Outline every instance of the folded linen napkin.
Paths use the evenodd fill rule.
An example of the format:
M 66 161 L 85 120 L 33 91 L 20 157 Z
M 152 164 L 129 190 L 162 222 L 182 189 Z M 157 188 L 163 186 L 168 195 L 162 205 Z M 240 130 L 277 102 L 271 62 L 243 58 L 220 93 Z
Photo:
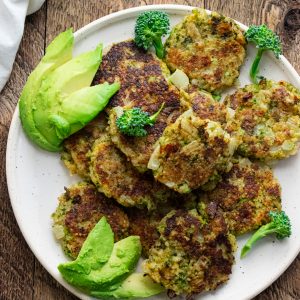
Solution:
M 10 75 L 15 58 L 23 33 L 26 14 L 30 14 L 34 12 L 40 8 L 45 0 L 1 0 L 0 3 L 0 91 L 1 91 L 8 79 Z

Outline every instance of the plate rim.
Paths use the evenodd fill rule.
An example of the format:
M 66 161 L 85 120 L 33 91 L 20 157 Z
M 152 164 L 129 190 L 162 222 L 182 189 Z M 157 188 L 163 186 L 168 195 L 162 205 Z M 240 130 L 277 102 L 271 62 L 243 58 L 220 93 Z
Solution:
M 15 201 L 11 199 L 16 199 L 15 182 L 14 176 L 15 156 L 14 146 L 13 142 L 22 128 L 18 126 L 19 112 L 19 107 L 17 102 L 10 126 L 7 140 L 6 153 L 6 178 L 9 197 L 15 218 L 24 239 L 35 257 L 50 275 L 60 284 L 70 292 L 81 299 L 92 299 L 87 295 L 82 293 L 69 284 L 47 267 L 46 259 L 34 249 L 29 233 L 27 233 L 22 224 L 22 219 L 18 212 Z M 98 27 L 111 20 L 115 22 L 140 12 L 151 10 L 169 10 L 178 11 L 180 15 L 183 12 L 189 12 L 198 7 L 185 5 L 169 4 L 158 4 L 154 5 L 146 5 L 124 9 L 101 17 L 91 22 L 74 32 L 74 45 L 86 36 L 99 29 Z M 259 294 L 276 281 L 287 269 L 293 262 L 300 252 L 300 242 L 299 246 L 295 248 L 294 255 L 290 256 L 283 268 L 282 268 L 271 276 L 261 288 L 249 293 L 246 299 L 251 299 Z M 283 55 L 279 55 L 279 60 L 289 72 L 300 88 L 300 76 L 288 60 Z M 249 27 L 233 19 L 244 31 Z M 211 11 L 206 9 L 209 14 Z

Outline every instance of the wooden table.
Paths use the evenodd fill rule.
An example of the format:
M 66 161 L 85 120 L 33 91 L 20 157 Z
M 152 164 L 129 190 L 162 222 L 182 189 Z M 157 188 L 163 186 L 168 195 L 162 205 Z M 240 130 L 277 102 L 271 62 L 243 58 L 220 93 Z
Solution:
M 300 0 L 180 0 L 174 1 L 140 0 L 48 0 L 38 12 L 26 19 L 24 36 L 19 49 L 10 79 L 4 89 L 0 94 L 0 161 L 0 234 L 1 238 L 0 251 L 0 300 L 13 299 L 24 300 L 31 299 L 76 299 L 53 279 L 35 258 L 25 242 L 19 229 L 12 211 L 7 190 L 5 171 L 5 159 L 6 143 L 10 122 L 22 88 L 29 74 L 43 55 L 45 47 L 56 35 L 68 27 L 72 27 L 76 30 L 94 20 L 110 13 L 131 7 L 143 5 L 166 3 L 173 3 L 204 7 L 212 10 L 216 10 L 247 25 L 265 23 L 279 34 L 283 43 L 284 54 L 289 60 L 299 73 L 300 69 Z M 299 256 L 288 269 L 272 286 L 255 298 L 257 300 L 277 300 L 282 299 L 287 300 L 300 299 L 300 256 Z

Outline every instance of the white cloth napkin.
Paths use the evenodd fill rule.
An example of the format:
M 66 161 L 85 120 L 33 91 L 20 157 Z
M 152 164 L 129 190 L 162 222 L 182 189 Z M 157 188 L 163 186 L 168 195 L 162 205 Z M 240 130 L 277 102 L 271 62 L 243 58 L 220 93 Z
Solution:
M 45 0 L 0 0 L 0 92 L 8 80 L 10 75 L 15 58 L 23 33 L 26 14 L 30 14 L 34 12 L 40 8 Z

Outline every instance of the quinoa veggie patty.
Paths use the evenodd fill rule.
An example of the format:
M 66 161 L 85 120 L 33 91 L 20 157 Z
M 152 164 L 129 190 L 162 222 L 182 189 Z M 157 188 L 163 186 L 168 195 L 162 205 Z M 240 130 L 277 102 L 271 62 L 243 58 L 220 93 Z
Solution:
M 64 189 L 66 192 L 59 197 L 59 204 L 56 210 L 52 215 L 53 221 L 53 230 L 56 237 L 60 242 L 65 253 L 75 260 L 88 234 L 102 217 L 105 216 L 114 233 L 115 241 L 117 241 L 127 236 L 128 232 L 129 222 L 126 213 L 113 201 L 97 191 L 94 185 L 85 182 L 81 182 Z
M 110 132 L 113 141 L 116 145 L 128 158 L 134 166 L 143 172 L 147 170 L 147 164 L 153 150 L 154 144 L 161 135 L 165 127 L 170 123 L 174 122 L 177 117 L 180 113 L 180 100 L 179 92 L 175 87 L 168 83 L 165 77 L 170 74 L 165 64 L 157 58 L 154 54 L 148 53 L 135 46 L 134 41 L 125 41 L 113 45 L 104 57 L 102 63 L 94 81 L 96 83 L 120 81 L 121 87 L 119 91 L 111 99 L 107 109 L 110 115 Z M 153 126 L 147 126 L 148 135 L 144 137 L 129 137 L 120 133 L 116 126 L 115 122 L 117 117 L 115 111 L 110 109 L 121 106 L 119 107 L 125 108 L 140 107 L 143 111 L 147 112 L 151 115 L 159 109 L 163 102 L 165 103 L 164 108 Z
M 120 150 L 116 148 L 108 134 L 103 134 L 100 138 L 95 141 L 91 154 L 90 176 L 92 181 L 97 187 L 99 191 L 104 193 L 108 198 L 113 197 L 120 204 L 127 207 L 136 206 L 141 208 L 146 207 L 149 209 L 155 209 L 158 202 L 164 202 L 172 195 L 172 191 L 168 190 L 165 186 L 155 181 L 152 177 L 147 174 L 142 174 L 137 171 L 127 159 L 125 155 Z
M 211 222 L 205 225 L 203 223 L 195 210 L 190 211 L 182 210 L 173 210 L 161 221 L 158 227 L 160 236 L 155 245 L 151 248 L 149 257 L 143 264 L 144 271 L 156 282 L 161 284 L 172 293 L 178 294 L 185 293 L 189 295 L 197 294 L 202 292 L 216 289 L 219 285 L 227 281 L 231 272 L 232 266 L 234 262 L 234 257 L 233 253 L 236 248 L 235 237 L 227 233 L 227 226 L 222 216 L 218 216 Z
M 239 153 L 244 156 L 269 161 L 267 160 L 282 159 L 297 153 L 300 137 L 300 92 L 290 84 L 283 81 L 275 82 L 271 80 L 261 80 L 259 84 L 252 84 L 238 90 L 233 94 L 225 98 L 225 105 L 232 110 L 233 118 L 226 128 L 230 131 L 240 132 L 242 138 L 242 142 L 238 149 Z
M 182 22 L 175 26 L 166 42 L 165 47 L 166 52 L 165 61 L 172 72 L 178 69 L 184 71 L 193 83 L 201 88 L 211 92 L 218 92 L 233 85 L 235 80 L 239 75 L 239 69 L 245 58 L 245 48 L 246 42 L 243 33 L 237 24 L 231 19 L 216 12 L 209 14 L 203 9 L 194 9 L 190 15 L 186 16 Z
M 272 170 L 267 166 L 252 162 L 246 158 L 237 158 L 233 160 L 233 165 L 230 171 L 222 176 L 224 178 L 218 184 L 214 190 L 210 192 L 204 193 L 200 196 L 200 201 L 198 206 L 199 210 L 204 218 L 212 221 L 216 215 L 222 214 L 226 221 L 229 229 L 234 235 L 238 235 L 249 232 L 256 229 L 262 225 L 269 222 L 269 217 L 268 215 L 270 211 L 281 211 L 281 191 L 280 184 L 274 176 Z
M 218 175 L 218 172 L 226 170 L 230 165 L 228 162 L 237 147 L 237 143 L 236 139 L 231 137 L 227 132 L 223 130 L 219 122 L 199 118 L 190 109 L 181 115 L 174 124 L 168 126 L 159 140 L 148 164 L 148 168 L 152 169 L 155 178 L 169 187 L 180 193 L 187 193 L 209 182 L 209 180 Z

